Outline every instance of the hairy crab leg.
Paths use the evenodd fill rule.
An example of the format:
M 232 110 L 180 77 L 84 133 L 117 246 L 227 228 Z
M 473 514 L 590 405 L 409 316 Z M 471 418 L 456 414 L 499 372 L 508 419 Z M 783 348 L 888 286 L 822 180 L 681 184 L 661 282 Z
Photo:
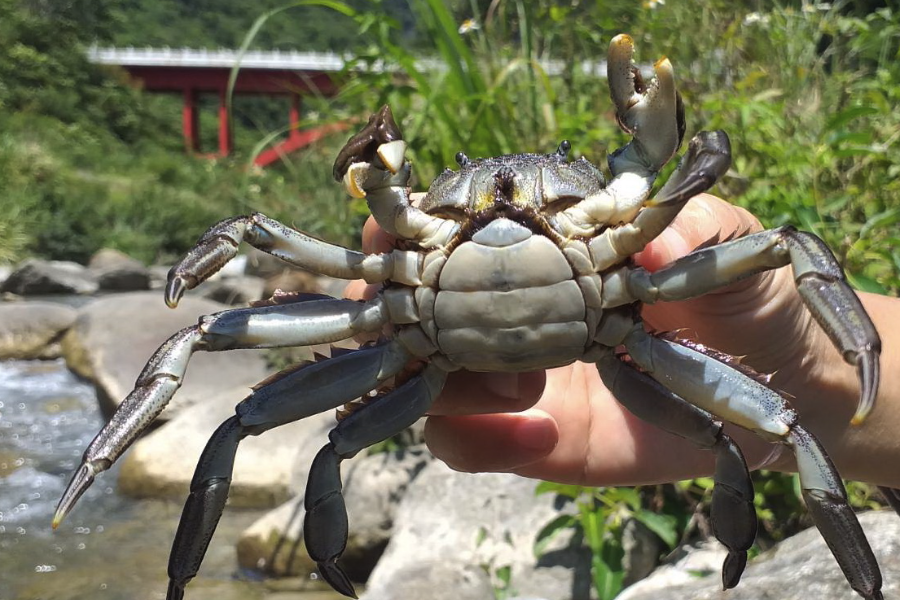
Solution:
M 661 168 L 674 156 L 682 141 L 685 129 L 684 112 L 675 84 L 673 67 L 667 59 L 662 59 L 654 65 L 655 77 L 649 84 L 645 83 L 633 61 L 634 47 L 632 39 L 626 35 L 618 35 L 611 41 L 608 54 L 608 77 L 612 99 L 616 107 L 617 121 L 625 132 L 633 135 L 633 139 L 623 147 L 610 154 L 608 162 L 613 178 L 605 188 L 560 213 L 558 219 L 563 234 L 573 236 L 593 235 L 596 226 L 609 223 L 630 222 L 649 196 L 653 184 Z
M 418 285 L 420 281 L 418 277 L 420 257 L 416 253 L 397 250 L 387 254 L 369 255 L 325 242 L 293 229 L 260 213 L 224 219 L 213 226 L 202 235 L 193 249 L 169 271 L 165 297 L 166 304 L 174 308 L 186 290 L 193 289 L 218 271 L 236 255 L 242 241 L 297 266 L 322 274 L 345 279 L 363 279 L 372 284 L 390 279 L 410 285 Z
M 299 365 L 262 382 L 236 408 L 237 414 L 224 422 L 211 437 L 198 462 L 170 555 L 168 571 L 170 580 L 167 600 L 181 600 L 185 586 L 196 575 L 225 506 L 230 486 L 236 452 L 240 441 L 248 435 L 258 435 L 272 428 L 299 420 L 340 406 L 367 393 L 401 370 L 412 356 L 396 341 L 348 352 L 336 357 Z
M 803 496 L 812 517 L 852 588 L 867 600 L 882 600 L 881 588 L 882 578 L 877 562 L 858 520 L 847 502 L 846 493 L 838 473 L 816 439 L 799 424 L 797 413 L 781 395 L 748 375 L 717 359 L 681 344 L 650 335 L 638 323 L 625 338 L 624 345 L 633 361 L 646 373 L 677 395 L 720 418 L 754 432 L 767 440 L 787 444 L 795 453 Z
M 366 198 L 371 213 L 382 229 L 403 239 L 414 241 L 424 248 L 432 248 L 446 245 L 453 237 L 459 228 L 459 222 L 430 215 L 411 205 L 409 190 L 410 166 L 405 159 L 406 144 L 389 108 L 386 104 L 380 111 L 372 115 L 364 128 L 348 140 L 335 161 L 333 175 L 336 180 L 342 182 L 348 194 L 357 198 Z
M 597 366 L 604 383 L 623 406 L 638 417 L 715 453 L 716 465 L 711 510 L 711 519 L 715 537 L 729 550 L 722 569 L 723 589 L 734 588 L 739 582 L 747 561 L 747 551 L 755 541 L 758 523 L 753 502 L 754 490 L 746 462 L 738 447 L 724 431 L 722 422 L 715 419 L 707 412 L 681 398 L 657 382 L 609 352 L 598 361 Z
M 447 373 L 430 363 L 421 373 L 394 390 L 357 410 L 341 421 L 329 435 L 329 443 L 319 452 L 310 470 L 305 499 L 304 538 L 310 557 L 317 562 L 320 574 L 335 590 L 349 597 L 357 598 L 352 583 L 337 563 L 346 545 L 348 534 L 348 521 L 345 504 L 341 492 L 340 461 L 351 457 L 364 448 L 398 433 L 408 427 L 425 414 L 443 387 Z
M 731 163 L 731 151 L 729 138 L 723 131 L 699 132 L 691 141 L 676 170 L 652 200 L 643 204 L 633 221 L 616 227 L 610 227 L 588 243 L 592 262 L 596 271 L 603 271 L 642 250 L 670 224 L 690 198 L 710 188 L 728 169 Z
M 638 268 L 630 272 L 618 271 L 604 278 L 604 286 L 609 282 L 608 306 L 639 300 L 646 303 L 687 299 L 699 296 L 754 274 L 791 264 L 801 298 L 847 362 L 856 366 L 861 384 L 861 398 L 851 423 L 858 424 L 864 420 L 874 405 L 879 383 L 879 362 L 881 343 L 876 329 L 857 296 L 849 286 L 837 261 L 823 241 L 814 235 L 786 226 L 750 235 L 726 243 L 695 251 L 652 274 Z
M 379 331 L 389 319 L 381 297 L 365 303 L 322 296 L 308 295 L 290 303 L 229 310 L 200 318 L 200 324 L 183 329 L 164 342 L 148 362 L 136 381 L 134 390 L 127 396 L 111 419 L 96 436 L 85 451 L 80 465 L 59 502 L 53 521 L 55 529 L 98 474 L 110 468 L 115 461 L 160 413 L 180 386 L 191 356 L 196 351 L 218 351 L 245 348 L 264 348 L 313 345 L 347 339 L 359 333 Z

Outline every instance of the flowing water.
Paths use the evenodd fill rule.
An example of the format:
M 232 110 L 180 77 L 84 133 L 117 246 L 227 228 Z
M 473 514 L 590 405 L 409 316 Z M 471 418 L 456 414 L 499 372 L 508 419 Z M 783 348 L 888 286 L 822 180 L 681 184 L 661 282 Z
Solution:
M 116 494 L 116 467 L 100 476 L 56 532 L 49 527 L 56 503 L 87 444 L 103 424 L 92 386 L 75 378 L 60 361 L 0 361 L 0 600 L 161 600 L 165 598 L 167 557 L 182 507 L 171 502 L 127 499 Z M 318 593 L 290 591 L 306 585 L 296 580 L 284 582 L 255 582 L 250 574 L 236 575 L 234 548 L 239 532 L 262 514 L 257 511 L 228 511 L 222 520 L 198 578 L 188 587 L 187 600 L 311 600 L 320 598 Z

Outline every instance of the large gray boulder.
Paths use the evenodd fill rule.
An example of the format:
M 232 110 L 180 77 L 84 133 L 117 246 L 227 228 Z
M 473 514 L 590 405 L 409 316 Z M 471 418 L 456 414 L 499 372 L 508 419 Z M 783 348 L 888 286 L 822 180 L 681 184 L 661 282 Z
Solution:
M 738 586 L 727 593 L 728 600 L 756 600 L 764 598 L 783 600 L 858 600 L 859 596 L 851 589 L 820 534 L 815 528 L 810 528 L 782 542 L 750 562 Z M 704 552 L 697 556 L 692 552 L 682 562 L 660 568 L 649 577 L 624 591 L 616 600 L 718 600 L 722 598 L 720 567 L 724 553 L 717 556 Z M 900 518 L 891 510 L 866 513 L 860 516 L 860 521 L 872 546 L 884 575 L 884 598 L 891 598 L 900 595 Z M 712 573 L 698 578 L 698 571 L 708 573 L 711 565 L 715 567 Z
M 89 269 L 96 279 L 101 289 L 107 291 L 137 291 L 150 289 L 151 279 L 150 271 L 144 264 L 122 252 L 111 248 L 104 248 L 95 253 L 91 258 L 88 264 Z
M 523 595 L 540 597 L 549 600 L 587 599 L 591 597 L 589 551 L 570 536 L 560 535 L 540 558 L 535 558 L 533 551 L 538 532 L 562 511 L 575 510 L 551 494 L 535 496 L 536 481 L 509 474 L 466 474 L 452 471 L 442 462 L 433 460 L 411 484 L 396 513 L 393 534 L 385 552 L 372 574 L 362 599 L 367 600 L 405 600 L 409 598 L 428 598 L 432 600 L 481 600 L 494 597 L 493 590 L 504 588 L 500 573 L 509 568 L 511 588 Z
M 59 341 L 63 333 L 74 323 L 77 313 L 75 309 L 60 304 L 45 302 L 18 302 L 0 304 L 0 360 L 13 359 L 43 359 L 59 357 L 61 351 Z
M 17 266 L 14 272 L 5 280 L 0 288 L 0 292 L 8 292 L 19 295 L 68 294 L 93 294 L 98 290 L 99 286 L 93 274 L 87 268 L 74 262 L 62 261 L 49 261 L 38 259 L 28 259 Z
M 189 296 L 182 299 L 176 310 L 167 308 L 159 292 L 135 292 L 104 297 L 82 308 L 75 323 L 63 339 L 64 356 L 70 369 L 95 383 L 102 411 L 109 417 L 133 388 L 135 381 L 149 358 L 166 339 L 184 327 L 195 324 L 201 315 L 213 313 L 226 309 L 223 305 Z M 182 385 L 161 418 L 165 420 L 181 409 L 211 400 L 225 404 L 237 402 L 248 392 L 248 388 L 266 376 L 267 372 L 261 352 L 250 350 L 237 350 L 226 352 L 198 352 L 192 358 Z

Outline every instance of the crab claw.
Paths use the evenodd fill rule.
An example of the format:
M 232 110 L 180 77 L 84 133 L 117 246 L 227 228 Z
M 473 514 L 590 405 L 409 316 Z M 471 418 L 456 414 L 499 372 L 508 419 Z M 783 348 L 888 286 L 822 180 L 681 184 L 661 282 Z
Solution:
M 389 106 L 385 105 L 378 112 L 371 115 L 366 125 L 358 133 L 351 137 L 338 154 L 333 167 L 333 176 L 335 180 L 340 182 L 353 164 L 358 162 L 369 163 L 373 162 L 381 147 L 386 144 L 403 139 L 402 133 L 393 116 Z M 402 166 L 402 162 L 394 169 L 392 164 L 387 164 L 387 168 L 394 174 Z
M 634 136 L 634 142 L 626 146 L 612 157 L 611 168 L 617 160 L 638 161 L 646 169 L 658 172 L 679 148 L 685 132 L 684 110 L 675 84 L 673 67 L 667 58 L 662 58 L 654 64 L 655 77 L 647 84 L 633 61 L 634 41 L 629 35 L 621 34 L 611 40 L 608 56 L 608 78 L 612 99 L 616 107 L 618 123 L 624 131 Z

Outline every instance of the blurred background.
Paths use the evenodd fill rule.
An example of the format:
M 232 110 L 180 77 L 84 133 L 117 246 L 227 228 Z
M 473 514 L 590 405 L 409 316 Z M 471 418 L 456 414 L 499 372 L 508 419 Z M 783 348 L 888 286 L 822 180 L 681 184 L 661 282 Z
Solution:
M 334 243 L 358 248 L 365 203 L 348 200 L 331 177 L 331 163 L 349 133 L 382 104 L 389 104 L 408 141 L 417 189 L 422 189 L 462 151 L 473 158 L 515 152 L 551 152 L 563 138 L 572 141 L 573 153 L 604 166 L 606 153 L 628 142 L 616 125 L 601 64 L 611 36 L 625 32 L 634 36 L 641 65 L 665 55 L 672 61 L 686 107 L 688 138 L 701 129 L 726 129 L 732 140 L 734 163 L 714 192 L 754 212 L 768 227 L 790 223 L 821 236 L 831 246 L 856 289 L 894 295 L 900 290 L 900 15 L 891 1 L 584 0 L 360 0 L 287 3 L 280 0 L 0 0 L 0 275 L 7 278 L 29 259 L 87 264 L 102 250 L 115 250 L 148 267 L 171 265 L 210 224 L 229 216 L 256 210 Z M 0 598 L 163 598 L 165 557 L 180 509 L 179 494 L 145 494 L 171 500 L 132 500 L 118 496 L 115 471 L 95 486 L 101 488 L 68 528 L 51 537 L 46 527 L 61 489 L 87 442 L 102 424 L 90 372 L 79 371 L 67 355 L 69 371 L 60 359 L 0 361 Z M 329 72 L 329 89 L 305 88 L 298 120 L 290 125 L 286 97 L 229 95 L 232 147 L 227 156 L 201 152 L 218 146 L 220 97 L 210 93 L 197 97 L 197 147 L 185 149 L 182 94 L 154 94 L 124 69 L 92 60 L 98 48 L 153 48 L 336 53 L 342 62 Z M 636 490 L 591 490 L 542 483 L 540 490 L 576 508 L 535 524 L 535 552 L 566 532 L 591 555 L 587 586 L 567 597 L 615 598 L 626 579 L 623 542 L 628 522 L 638 521 L 657 538 L 654 560 L 710 534 L 706 514 L 711 479 Z M 261 512 L 229 511 L 211 552 L 207 585 L 187 597 L 307 598 L 308 573 L 265 563 L 234 565 L 234 540 Z M 809 525 L 793 476 L 763 472 L 755 475 L 762 528 L 760 550 Z M 261 168 L 258 157 L 295 133 L 325 126 L 338 130 Z M 482 565 L 494 598 L 511 598 L 517 590 L 515 570 L 502 561 Z M 850 486 L 854 506 L 871 509 L 879 504 L 868 485 Z M 7 283 L 5 305 L 22 305 L 25 292 Z M 61 300 L 73 310 L 87 304 L 95 289 Z M 36 351 L 5 358 L 48 359 L 52 351 Z M 292 357 L 271 356 L 269 366 L 285 365 Z M 282 502 L 298 491 L 289 485 Z M 280 583 L 270 575 L 293 575 Z M 381 450 L 400 453 L 397 443 Z

